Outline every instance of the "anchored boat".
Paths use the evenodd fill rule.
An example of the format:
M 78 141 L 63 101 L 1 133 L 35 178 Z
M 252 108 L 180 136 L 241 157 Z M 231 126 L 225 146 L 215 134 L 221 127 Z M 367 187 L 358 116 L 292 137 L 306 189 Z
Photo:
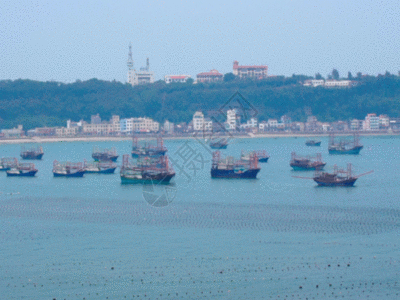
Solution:
M 11 169 L 17 167 L 18 163 L 18 160 L 16 158 L 12 157 L 1 158 L 0 163 L 0 171 L 6 171 Z
M 249 156 L 249 160 L 237 160 L 234 158 L 229 156 L 225 158 L 221 158 L 220 152 L 216 150 L 213 154 L 211 172 L 211 178 L 238 178 L 255 179 L 260 169 L 258 165 L 258 159 L 255 153 L 253 153 Z
M 267 162 L 270 157 L 266 151 L 264 150 L 252 151 L 248 153 L 242 150 L 241 155 L 241 160 L 248 161 L 253 154 L 254 154 L 257 156 L 258 162 L 262 163 Z
M 291 158 L 290 165 L 293 169 L 294 170 L 322 170 L 326 164 L 325 162 L 322 162 L 321 153 L 317 153 L 316 157 L 310 156 L 304 157 L 296 155 L 296 154 L 297 153 L 293 152 L 291 154 Z
M 16 176 L 33 177 L 38 171 L 33 163 L 18 163 L 16 167 L 11 168 L 11 169 L 6 171 L 7 175 L 8 176 L 13 177 L 11 176 Z
M 323 172 L 320 170 L 316 171 L 313 178 L 305 177 L 293 176 L 293 177 L 305 179 L 311 179 L 315 181 L 319 186 L 349 186 L 347 187 L 353 186 L 358 178 L 365 175 L 372 173 L 374 171 L 370 171 L 359 175 L 354 175 L 352 172 L 352 166 L 349 162 L 347 165 L 347 170 L 339 169 L 335 164 L 333 173 Z
M 88 163 L 85 159 L 83 168 L 86 174 L 87 173 L 91 173 L 108 174 L 112 174 L 114 173 L 116 168 L 118 167 L 117 164 L 110 161 L 106 162 L 98 162 Z
M 211 149 L 227 149 L 228 143 L 227 139 L 225 138 L 223 138 L 219 139 L 215 138 L 211 140 L 209 144 Z
M 110 149 L 101 149 L 98 147 L 93 148 L 92 157 L 95 161 L 109 161 L 116 162 L 119 156 L 117 153 L 115 148 L 114 147 Z
M 85 170 L 83 169 L 83 165 L 81 162 L 77 163 L 67 162 L 58 162 L 56 159 L 53 163 L 53 173 L 54 177 L 83 177 Z
M 359 138 L 357 134 L 354 134 L 354 136 L 353 141 L 342 139 L 340 141 L 336 142 L 333 134 L 330 134 L 330 139 L 328 148 L 329 154 L 349 154 L 358 155 L 363 147 L 359 142 Z
M 313 140 L 307 140 L 305 144 L 307 145 L 305 146 L 319 146 L 321 145 L 321 141 Z
M 157 138 L 157 144 L 155 145 L 146 142 L 143 146 L 139 144 L 138 139 L 137 137 L 133 137 L 132 152 L 132 156 L 133 158 L 137 158 L 141 156 L 162 156 L 166 154 L 167 150 L 167 148 L 163 145 L 163 141 L 161 137 Z
M 24 147 L 22 147 L 20 155 L 22 159 L 32 159 L 41 160 L 44 154 L 43 149 L 41 146 L 39 146 L 35 148 L 33 147 L 29 149 L 27 149 Z
M 146 163 L 140 162 L 134 163 L 130 161 L 128 154 L 123 155 L 123 162 L 120 173 L 121 179 L 121 183 L 143 183 L 168 184 L 175 175 L 175 170 L 169 165 L 168 156 L 161 156 L 148 161 Z

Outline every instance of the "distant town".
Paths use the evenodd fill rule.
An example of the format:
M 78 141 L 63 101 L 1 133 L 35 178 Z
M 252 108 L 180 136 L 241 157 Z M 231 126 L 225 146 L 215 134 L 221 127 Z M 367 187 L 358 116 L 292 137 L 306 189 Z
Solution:
M 292 121 L 291 118 L 284 115 L 279 119 L 269 119 L 265 121 L 258 122 L 257 118 L 251 118 L 245 122 L 241 122 L 241 116 L 236 109 L 226 110 L 225 121 L 218 121 L 214 118 L 205 117 L 204 113 L 200 111 L 195 112 L 192 119 L 188 123 L 184 122 L 177 124 L 172 123 L 167 120 L 161 124 L 147 117 L 119 119 L 121 118 L 114 114 L 109 121 L 102 120 L 99 114 L 91 116 L 91 122 L 89 123 L 83 120 L 77 122 L 70 120 L 67 121 L 66 127 L 44 127 L 32 129 L 25 132 L 22 125 L 12 129 L 2 129 L 0 135 L 0 139 L 11 139 L 27 137 L 84 137 L 105 136 L 124 137 L 135 135 L 158 134 L 166 136 L 188 136 L 198 134 L 212 133 L 221 134 L 231 133 L 232 134 L 265 134 L 269 133 L 294 134 L 301 134 L 348 133 L 356 132 L 365 133 L 396 133 L 400 132 L 400 118 L 391 118 L 386 115 L 377 115 L 373 113 L 369 114 L 362 120 L 354 119 L 350 121 L 322 122 L 318 120 L 315 116 L 308 116 L 307 122 L 300 122 Z

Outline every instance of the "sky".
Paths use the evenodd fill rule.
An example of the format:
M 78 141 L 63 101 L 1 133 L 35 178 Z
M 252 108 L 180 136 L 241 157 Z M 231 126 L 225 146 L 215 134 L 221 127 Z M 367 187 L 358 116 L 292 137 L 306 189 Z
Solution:
M 36 1 L 0 0 L 0 80 L 28 79 L 42 81 L 71 82 L 96 78 L 101 80 L 127 82 L 127 72 L 128 46 L 132 43 L 134 66 L 137 70 L 146 64 L 146 57 L 150 59 L 150 68 L 155 74 L 155 80 L 163 79 L 165 75 L 186 74 L 195 78 L 196 74 L 214 69 L 224 74 L 232 71 L 233 61 L 238 60 L 240 65 L 268 65 L 268 74 L 281 75 L 303 74 L 313 76 L 318 73 L 326 77 L 335 67 L 341 76 L 346 77 L 348 72 L 376 75 L 387 72 L 398 74 L 400 67 L 400 4 L 398 0 L 296 1 L 287 0 L 273 1 L 267 0 L 241 1 L 237 0 L 167 1 L 104 1 L 100 0 L 60 1 Z

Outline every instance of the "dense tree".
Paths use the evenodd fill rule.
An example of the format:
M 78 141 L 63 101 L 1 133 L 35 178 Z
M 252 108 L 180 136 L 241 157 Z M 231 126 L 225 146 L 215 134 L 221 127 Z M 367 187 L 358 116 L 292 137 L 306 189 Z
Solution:
M 111 82 L 94 79 L 66 84 L 55 82 L 40 82 L 28 80 L 8 80 L 0 81 L 0 128 L 10 128 L 22 123 L 25 129 L 44 126 L 65 126 L 66 120 L 71 119 L 76 121 L 83 120 L 90 121 L 90 116 L 99 113 L 102 119 L 108 120 L 112 114 L 118 114 L 121 118 L 146 116 L 162 122 L 166 119 L 176 123 L 190 121 L 195 110 L 202 110 L 206 115 L 211 111 L 217 111 L 224 106 L 235 92 L 239 91 L 256 110 L 260 121 L 270 118 L 278 118 L 286 113 L 293 120 L 306 121 L 305 107 L 309 107 L 319 120 L 331 121 L 355 118 L 364 118 L 367 113 L 387 114 L 397 118 L 400 114 L 400 78 L 394 75 L 377 77 L 369 76 L 362 77 L 360 72 L 358 86 L 351 88 L 323 88 L 303 87 L 302 82 L 307 76 L 297 75 L 287 78 L 282 76 L 272 77 L 262 80 L 237 80 L 225 82 L 189 84 L 166 84 L 162 81 L 158 81 L 153 84 L 132 87 L 131 85 L 118 82 Z
M 232 73 L 230 72 L 231 73 L 226 73 L 224 76 L 223 80 L 225 81 L 223 82 L 229 82 L 234 80 L 236 76 Z
M 331 74 L 333 79 L 338 80 L 339 80 L 339 71 L 338 73 L 337 69 L 333 69 Z
M 352 80 L 353 78 L 352 73 L 350 72 L 348 72 L 348 80 Z
M 315 79 L 319 80 L 323 79 L 320 73 L 316 73 L 315 75 Z

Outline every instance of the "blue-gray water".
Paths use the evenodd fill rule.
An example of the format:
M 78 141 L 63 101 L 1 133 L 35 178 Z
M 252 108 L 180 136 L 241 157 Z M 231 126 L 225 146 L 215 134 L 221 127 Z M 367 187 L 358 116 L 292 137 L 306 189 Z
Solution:
M 398 299 L 400 291 L 399 261 L 400 191 L 400 137 L 366 137 L 361 140 L 365 147 L 359 156 L 329 156 L 327 152 L 327 138 L 323 138 L 321 147 L 305 147 L 305 138 L 251 139 L 234 140 L 222 154 L 239 156 L 241 150 L 266 149 L 271 157 L 268 163 L 263 164 L 257 180 L 211 180 L 210 175 L 211 153 L 196 140 L 164 141 L 175 164 L 176 178 L 171 186 L 155 187 L 154 194 L 166 194 L 170 205 L 163 207 L 150 206 L 143 196 L 154 192 L 140 185 L 121 185 L 118 173 L 111 175 L 86 174 L 84 178 L 53 178 L 51 171 L 53 160 L 90 161 L 93 146 L 108 147 L 115 146 L 120 155 L 130 152 L 131 142 L 80 142 L 43 144 L 45 154 L 43 160 L 35 163 L 39 171 L 36 178 L 8 178 L 5 173 L 0 173 L 0 299 L 203 299 L 207 298 L 230 299 Z M 313 172 L 292 172 L 289 163 L 292 150 L 302 155 L 321 152 L 328 169 L 335 163 L 343 167 L 350 161 L 356 173 L 375 172 L 359 179 L 353 188 L 320 188 L 311 180 L 298 179 L 291 176 L 311 177 Z M 0 156 L 19 156 L 20 145 L 0 145 Z M 191 157 L 180 172 L 179 166 L 190 153 Z

